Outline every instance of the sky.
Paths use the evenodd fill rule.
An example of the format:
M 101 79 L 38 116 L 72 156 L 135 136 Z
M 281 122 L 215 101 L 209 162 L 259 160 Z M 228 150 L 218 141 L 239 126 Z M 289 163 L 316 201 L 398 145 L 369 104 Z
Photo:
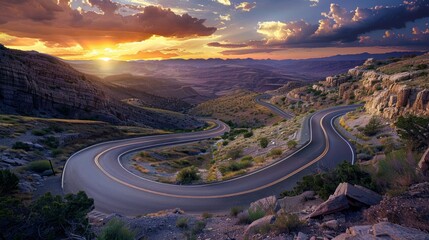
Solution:
M 248 1 L 234 0 L 0 0 L 0 43 L 11 48 L 26 50 L 34 50 L 72 60 L 124 60 L 189 58 L 236 58 L 275 59 L 297 59 L 323 57 L 341 54 L 352 54 L 365 52 L 380 53 L 395 51 L 429 51 L 429 0 L 253 0 Z

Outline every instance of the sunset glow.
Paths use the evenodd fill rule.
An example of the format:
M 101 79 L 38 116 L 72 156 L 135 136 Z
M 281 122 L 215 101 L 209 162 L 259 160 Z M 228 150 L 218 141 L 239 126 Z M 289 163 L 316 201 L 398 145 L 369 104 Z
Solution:
M 279 59 L 319 57 L 341 54 L 365 52 L 377 53 L 393 51 L 426 50 L 429 44 L 429 8 L 427 0 L 406 1 L 398 0 L 358 1 L 287 1 L 263 0 L 252 2 L 195 0 L 183 1 L 131 0 L 57 0 L 31 0 L 17 1 L 5 0 L 0 2 L 3 13 L 0 17 L 0 43 L 8 47 L 25 50 L 34 50 L 54 55 L 66 59 L 103 59 L 127 60 L 150 59 L 157 60 L 177 58 L 253 58 L 262 59 L 266 58 Z

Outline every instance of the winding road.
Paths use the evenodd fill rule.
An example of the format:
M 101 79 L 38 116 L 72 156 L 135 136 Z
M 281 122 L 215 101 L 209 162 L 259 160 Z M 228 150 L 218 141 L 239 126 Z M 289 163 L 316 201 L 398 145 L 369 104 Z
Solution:
M 102 143 L 84 149 L 76 153 L 69 158 L 64 169 L 62 180 L 62 185 L 64 193 L 75 193 L 81 190 L 85 191 L 95 202 L 95 210 L 106 213 L 117 213 L 129 216 L 134 216 L 166 209 L 179 208 L 191 213 L 212 212 L 224 212 L 237 205 L 246 205 L 255 200 L 271 195 L 276 195 L 287 189 L 291 189 L 297 181 L 319 167 L 332 168 L 343 161 L 354 162 L 354 154 L 352 146 L 336 131 L 333 125 L 334 119 L 356 108 L 356 106 L 340 106 L 315 112 L 308 121 L 309 127 L 310 140 L 294 153 L 268 166 L 244 176 L 221 182 L 209 184 L 188 186 L 167 184 L 149 180 L 130 173 L 120 163 L 120 156 L 128 152 L 161 146 L 165 146 L 201 140 L 218 136 L 229 130 L 228 125 L 216 120 L 217 127 L 206 131 L 189 133 L 149 136 Z M 282 111 L 277 108 L 271 108 L 277 111 Z

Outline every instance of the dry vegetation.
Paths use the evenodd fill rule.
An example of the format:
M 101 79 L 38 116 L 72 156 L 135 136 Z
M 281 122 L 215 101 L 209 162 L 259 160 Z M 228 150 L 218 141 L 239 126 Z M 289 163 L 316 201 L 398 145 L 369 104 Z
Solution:
M 66 159 L 73 153 L 80 149 L 93 144 L 109 140 L 138 136 L 167 133 L 163 131 L 138 127 L 116 126 L 103 122 L 97 121 L 58 119 L 51 119 L 28 117 L 9 115 L 0 115 L 0 155 L 5 155 L 25 160 L 30 162 L 39 160 L 52 159 L 52 160 L 57 171 L 61 171 Z M 25 167 L 21 167 L 20 170 L 25 170 Z
M 271 124 L 279 120 L 280 118 L 276 116 L 263 106 L 256 104 L 253 100 L 257 93 L 241 90 L 233 94 L 220 97 L 200 104 L 191 110 L 190 113 L 196 115 L 201 116 L 218 118 L 236 127 L 259 127 Z

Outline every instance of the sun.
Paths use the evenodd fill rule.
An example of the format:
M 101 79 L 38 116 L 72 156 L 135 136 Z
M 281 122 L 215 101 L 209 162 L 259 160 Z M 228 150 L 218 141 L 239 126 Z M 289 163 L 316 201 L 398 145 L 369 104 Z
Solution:
M 106 62 L 107 62 L 111 60 L 111 58 L 105 57 L 99 59 Z

